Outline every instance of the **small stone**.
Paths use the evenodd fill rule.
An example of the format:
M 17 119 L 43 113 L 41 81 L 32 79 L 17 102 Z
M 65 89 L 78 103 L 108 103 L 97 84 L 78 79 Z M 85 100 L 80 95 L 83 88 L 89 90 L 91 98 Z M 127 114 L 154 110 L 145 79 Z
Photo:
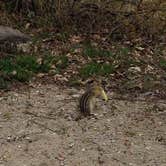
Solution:
M 76 144 L 72 143 L 68 145 L 70 146 L 68 147 L 72 147 Z
M 137 73 L 141 72 L 141 68 L 139 67 L 130 67 L 128 70 L 128 71 L 133 73 Z
M 141 133 L 137 134 L 140 136 L 143 136 L 143 134 Z
M 85 150 L 85 148 L 82 148 L 83 153 Z
M 151 148 L 152 147 L 149 146 L 145 147 L 147 150 L 150 150 Z

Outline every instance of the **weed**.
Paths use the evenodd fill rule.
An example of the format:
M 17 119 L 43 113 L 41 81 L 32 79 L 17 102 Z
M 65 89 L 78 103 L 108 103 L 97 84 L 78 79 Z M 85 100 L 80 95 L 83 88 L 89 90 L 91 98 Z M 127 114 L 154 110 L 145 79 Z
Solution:
M 52 63 L 54 59 L 54 57 L 49 55 L 47 55 L 43 57 L 42 60 L 41 65 L 39 67 L 39 71 L 42 72 L 46 73 L 49 72 L 49 71 L 51 68 Z
M 101 64 L 92 62 L 93 63 L 90 63 L 86 65 L 81 69 L 80 74 L 83 78 L 86 78 L 93 75 L 107 75 L 113 73 L 115 68 L 114 65 L 103 63 L 105 64 Z
M 8 87 L 8 83 L 1 75 L 0 77 L 0 89 L 7 89 Z
M 55 65 L 55 70 L 59 71 L 62 69 L 66 68 L 68 64 L 68 58 L 65 56 L 54 57 L 50 55 L 44 56 L 42 59 L 42 61 L 39 65 L 37 58 L 37 57 L 29 55 L 18 55 L 14 57 L 7 57 L 3 59 L 0 60 L 0 72 L 1 70 L 0 88 L 4 88 L 7 87 L 7 80 L 17 80 L 23 82 L 29 81 L 36 73 L 44 72 L 45 73 L 49 72 L 52 68 L 52 65 Z
M 166 70 L 166 60 L 162 59 L 160 59 L 159 64 L 162 69 Z
M 18 66 L 18 70 L 20 67 L 21 69 L 30 71 L 34 72 L 34 73 L 38 71 L 39 65 L 37 62 L 37 58 L 34 56 L 22 55 L 24 56 L 20 56 L 16 57 L 16 62 L 14 63 Z
M 78 77 L 74 77 L 74 76 L 70 78 L 69 81 L 69 85 L 71 86 L 75 86 L 76 87 L 81 85 L 81 82 L 79 78 Z
M 68 58 L 66 56 L 62 55 L 63 56 L 60 56 L 55 59 L 56 63 L 56 67 L 59 69 L 63 69 L 67 67 L 68 65 Z
M 38 66 L 38 64 L 35 57 L 33 56 L 19 56 L 15 57 L 10 57 L 3 59 L 0 60 L 0 69 L 4 76 L 9 78 L 21 81 L 28 81 L 33 75 L 33 73 L 37 72 Z
M 67 41 L 69 37 L 69 33 L 67 32 L 62 32 L 64 33 L 59 33 L 56 35 L 56 39 L 63 42 Z
M 128 49 L 130 48 L 125 47 L 124 48 L 120 48 L 119 50 L 119 54 L 123 56 L 127 56 L 130 50 Z
M 34 74 L 33 72 L 19 67 L 16 69 L 17 70 L 13 72 L 11 76 L 11 78 L 15 78 L 13 79 L 23 82 L 29 81 L 32 77 Z
M 86 43 L 84 46 L 83 51 L 83 55 L 87 57 L 93 58 L 100 57 L 113 57 L 113 53 L 110 51 L 102 49 L 97 48 L 91 45 L 91 43 Z
M 114 54 L 114 59 L 118 59 L 116 60 L 121 59 L 125 60 L 124 59 L 126 60 L 126 57 L 127 59 L 130 51 L 131 50 L 127 47 L 123 47 L 121 48 L 117 48 Z

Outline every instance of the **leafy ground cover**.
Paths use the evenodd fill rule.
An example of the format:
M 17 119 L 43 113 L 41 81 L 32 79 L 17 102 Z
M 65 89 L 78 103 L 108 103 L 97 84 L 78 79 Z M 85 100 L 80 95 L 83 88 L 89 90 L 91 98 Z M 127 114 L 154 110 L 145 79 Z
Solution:
M 137 91 L 139 92 L 154 91 L 160 91 L 163 95 L 165 87 L 165 75 L 166 69 L 165 52 L 165 48 L 162 44 L 154 45 L 149 45 L 149 46 L 141 44 L 129 42 L 127 44 L 115 43 L 109 44 L 106 42 L 101 43 L 102 37 L 96 35 L 92 35 L 90 40 L 87 42 L 85 37 L 81 35 L 75 36 L 70 36 L 66 39 L 60 39 L 53 36 L 54 40 L 46 37 L 40 39 L 40 45 L 37 41 L 32 47 L 36 47 L 37 51 L 36 53 L 8 56 L 0 59 L 1 76 L 2 88 L 5 87 L 5 82 L 19 81 L 24 82 L 30 81 L 38 77 L 52 80 L 63 85 L 68 85 L 72 86 L 79 85 L 81 86 L 83 82 L 89 79 L 101 79 L 108 83 L 111 82 L 111 87 L 118 90 L 122 93 Z M 95 40 L 96 37 L 100 39 Z

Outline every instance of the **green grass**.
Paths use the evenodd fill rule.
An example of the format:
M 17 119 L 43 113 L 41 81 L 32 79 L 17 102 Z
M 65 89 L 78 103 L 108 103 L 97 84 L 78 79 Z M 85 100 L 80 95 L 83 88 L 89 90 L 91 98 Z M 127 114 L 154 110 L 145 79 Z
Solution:
M 94 58 L 99 57 L 113 57 L 113 53 L 111 51 L 98 48 L 95 47 L 90 44 L 92 43 L 86 43 L 83 48 L 83 55 L 86 57 Z
M 25 82 L 30 80 L 35 74 L 40 73 L 46 73 L 50 71 L 50 70 L 54 70 L 60 72 L 60 71 L 68 66 L 68 59 L 66 56 L 62 56 L 54 57 L 50 55 L 47 55 L 43 57 L 40 63 L 38 61 L 37 57 L 32 55 L 17 55 L 14 57 L 15 56 L 10 57 L 6 57 L 2 59 L 0 59 L 0 88 L 3 89 L 7 87 L 7 83 L 10 81 L 15 80 L 22 82 Z M 51 69 L 54 64 L 55 68 Z
M 44 55 L 46 56 L 43 56 L 41 64 L 38 69 L 39 69 L 40 72 L 46 73 L 50 71 L 51 70 L 51 66 L 53 62 L 54 58 L 55 57 L 48 55 Z
M 31 56 L 25 55 L 27 56 L 22 55 L 24 56 L 20 56 L 16 57 L 15 65 L 16 69 L 17 67 L 20 68 L 24 70 L 25 68 L 25 70 L 34 72 L 34 73 L 38 71 L 39 65 L 37 61 L 37 58 L 35 56 Z
M 162 69 L 166 70 L 166 60 L 164 59 L 160 59 L 159 64 Z
M 65 69 L 68 65 L 68 58 L 64 55 L 62 55 L 56 58 L 55 59 L 55 63 L 57 68 L 61 69 Z
M 130 49 L 126 47 L 122 48 L 121 47 L 118 51 L 119 53 L 118 54 L 122 56 L 127 56 L 129 53 Z
M 118 48 L 117 46 L 116 50 L 112 51 L 99 48 L 92 46 L 93 45 L 89 42 L 86 42 L 84 45 L 83 50 L 83 56 L 88 57 L 92 59 L 92 61 L 96 59 L 96 58 L 100 59 L 104 59 L 105 58 L 110 61 L 115 61 L 120 65 L 124 67 L 125 65 L 125 67 L 129 67 L 135 64 L 138 64 L 138 62 L 137 62 L 132 58 L 134 57 L 131 57 L 129 53 L 130 53 L 130 48 L 126 47 Z
M 107 63 L 101 64 L 92 62 L 90 63 L 85 65 L 80 71 L 80 73 L 81 77 L 86 78 L 90 77 L 88 76 L 99 75 L 105 75 L 105 76 L 110 74 L 114 72 L 115 68 L 114 65 L 110 64 L 105 64 Z
M 33 73 L 36 73 L 39 65 L 37 62 L 36 58 L 33 56 L 18 56 L 15 58 L 11 57 L 5 58 L 0 60 L 0 69 L 3 76 L 2 77 L 4 78 L 13 79 L 21 81 L 28 81 L 33 75 Z
M 109 50 L 106 50 L 94 47 L 90 42 L 88 42 L 84 44 L 83 50 L 83 54 L 85 57 L 89 57 L 92 59 L 90 63 L 86 64 L 80 71 L 80 76 L 84 78 L 88 78 L 89 76 L 96 75 L 101 75 L 106 76 L 114 72 L 116 67 L 116 66 L 127 67 L 132 65 L 132 64 L 136 62 L 129 56 L 130 49 L 126 47 L 122 48 L 117 48 L 116 51 L 113 52 Z M 102 61 L 106 59 L 110 63 L 96 63 L 96 59 L 97 61 L 99 59 L 103 60 Z
M 7 80 L 3 79 L 5 78 L 1 76 L 0 79 L 0 89 L 7 89 L 8 88 L 8 84 L 9 84 Z
M 56 39 L 60 41 L 65 42 L 67 41 L 69 37 L 69 33 L 67 32 L 60 32 L 62 33 L 57 33 L 56 35 Z

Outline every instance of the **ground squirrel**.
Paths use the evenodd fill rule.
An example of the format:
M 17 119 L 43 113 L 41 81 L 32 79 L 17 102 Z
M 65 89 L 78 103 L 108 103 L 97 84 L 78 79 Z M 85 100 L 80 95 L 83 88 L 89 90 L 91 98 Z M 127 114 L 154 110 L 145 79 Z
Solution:
M 95 85 L 93 86 L 92 87 L 87 89 L 87 90 L 81 97 L 79 103 L 79 107 L 81 112 L 86 116 L 90 115 L 94 108 L 95 104 L 95 98 L 100 96 L 104 97 L 102 98 L 105 99 L 106 102 L 108 99 L 108 98 L 104 90 L 101 86 L 97 85 Z

